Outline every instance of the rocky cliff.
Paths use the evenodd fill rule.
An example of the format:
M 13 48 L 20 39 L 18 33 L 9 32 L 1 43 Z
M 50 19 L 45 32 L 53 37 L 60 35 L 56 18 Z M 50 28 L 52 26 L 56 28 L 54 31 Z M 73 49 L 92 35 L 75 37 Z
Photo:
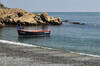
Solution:
M 17 25 L 17 23 L 19 23 L 23 25 L 41 25 L 45 24 L 58 25 L 62 24 L 62 22 L 61 18 L 56 18 L 52 16 L 48 16 L 48 13 L 44 12 L 40 14 L 32 13 L 26 11 L 22 9 L 16 8 L 8 8 L 3 5 L 1 5 L 0 8 L 0 24 L 1 24 L 5 25 L 3 24 L 8 25 Z

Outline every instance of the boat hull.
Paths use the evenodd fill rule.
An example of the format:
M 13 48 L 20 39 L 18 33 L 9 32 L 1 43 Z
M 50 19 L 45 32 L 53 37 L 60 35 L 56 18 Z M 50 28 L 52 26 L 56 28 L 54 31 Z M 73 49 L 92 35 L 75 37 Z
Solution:
M 21 30 L 17 30 L 18 32 L 19 37 L 28 37 L 41 36 L 50 36 L 51 31 L 49 30 L 44 30 L 46 31 L 41 30 L 35 31 L 37 30 L 33 31 L 29 31 Z

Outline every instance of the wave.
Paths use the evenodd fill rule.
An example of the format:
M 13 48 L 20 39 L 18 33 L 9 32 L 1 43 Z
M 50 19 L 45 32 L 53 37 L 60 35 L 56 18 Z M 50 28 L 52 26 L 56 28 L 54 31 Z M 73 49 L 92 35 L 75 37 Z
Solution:
M 0 43 L 3 43 L 15 45 L 25 46 L 30 47 L 40 47 L 46 49 L 51 49 L 53 48 L 43 47 L 39 46 L 30 44 L 23 43 L 11 41 L 4 40 L 0 40 Z
M 30 47 L 39 47 L 41 46 L 31 45 L 33 44 L 28 44 L 17 42 L 10 41 L 4 40 L 0 40 L 0 43 L 4 43 L 9 44 L 18 45 Z
M 100 55 L 96 55 L 83 53 L 75 52 L 70 51 L 70 53 L 75 53 L 76 54 L 89 56 L 94 57 L 100 57 Z
M 0 43 L 10 44 L 15 45 L 25 46 L 30 47 L 39 47 L 45 49 L 52 49 L 54 48 L 43 47 L 30 44 L 23 43 L 10 41 L 4 40 L 0 40 Z M 96 57 L 100 57 L 100 55 L 96 55 L 83 53 L 74 52 L 70 51 L 70 53 L 75 53 L 76 54 L 89 56 Z

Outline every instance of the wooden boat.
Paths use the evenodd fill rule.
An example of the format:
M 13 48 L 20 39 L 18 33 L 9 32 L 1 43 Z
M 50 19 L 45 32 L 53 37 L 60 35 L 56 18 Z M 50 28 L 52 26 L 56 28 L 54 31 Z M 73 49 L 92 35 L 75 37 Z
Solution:
M 26 37 L 25 36 L 29 37 L 32 36 L 30 37 L 35 36 L 50 36 L 51 31 L 49 30 L 27 30 L 21 29 L 17 29 L 19 37 L 24 37 L 22 36 Z

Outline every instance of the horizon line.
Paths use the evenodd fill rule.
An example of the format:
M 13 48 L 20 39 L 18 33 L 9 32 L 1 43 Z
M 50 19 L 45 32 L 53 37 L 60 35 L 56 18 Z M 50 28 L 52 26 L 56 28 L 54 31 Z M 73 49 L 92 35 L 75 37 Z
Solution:
M 68 12 L 92 12 L 92 11 L 68 11 Z M 47 12 L 65 12 L 65 11 L 47 11 Z M 39 11 L 33 11 L 33 12 L 39 12 Z M 40 11 L 40 12 L 46 12 L 46 11 Z M 96 12 L 96 11 L 93 11 L 93 12 Z M 100 11 L 97 11 L 97 12 L 100 12 Z M 30 12 L 32 12 L 31 10 Z M 67 12 L 67 11 L 66 11 Z

